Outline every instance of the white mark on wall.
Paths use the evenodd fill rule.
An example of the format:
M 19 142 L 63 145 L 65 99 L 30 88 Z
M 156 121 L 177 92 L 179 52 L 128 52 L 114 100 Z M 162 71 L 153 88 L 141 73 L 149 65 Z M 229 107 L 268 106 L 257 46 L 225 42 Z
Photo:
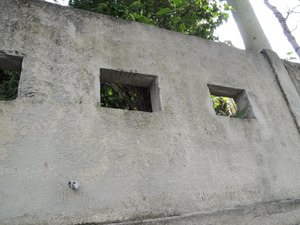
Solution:
M 75 36 L 76 28 L 72 22 L 68 21 L 68 23 L 67 30 L 69 35 L 74 39 L 75 39 Z
M 68 182 L 69 188 L 73 189 L 74 190 L 78 190 L 80 186 L 79 182 L 77 181 L 72 180 Z

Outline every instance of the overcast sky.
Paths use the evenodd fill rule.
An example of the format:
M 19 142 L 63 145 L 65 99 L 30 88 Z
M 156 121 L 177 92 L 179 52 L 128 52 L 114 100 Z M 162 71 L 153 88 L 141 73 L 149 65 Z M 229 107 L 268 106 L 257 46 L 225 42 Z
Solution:
M 284 35 L 281 27 L 277 19 L 270 10 L 264 5 L 263 0 L 250 0 L 250 1 L 258 19 L 273 49 L 280 57 L 284 59 L 288 57 L 286 52 L 294 52 L 294 50 Z M 240 34 L 232 16 L 231 15 L 228 22 L 223 25 L 216 31 L 215 35 L 219 36 L 221 41 L 230 40 L 235 47 L 239 48 L 244 49 L 244 45 Z M 290 30 L 294 30 L 293 34 L 299 45 L 300 43 L 300 13 L 294 13 L 288 18 L 287 22 Z M 278 7 L 279 11 L 284 13 L 295 6 L 300 4 L 300 0 L 270 0 L 270 3 Z M 59 4 L 64 5 L 68 5 L 68 0 L 58 0 Z M 53 0 L 45 0 L 49 2 L 53 2 Z M 300 8 L 299 6 L 297 12 L 300 12 Z M 293 54 L 294 57 L 297 57 L 296 54 Z

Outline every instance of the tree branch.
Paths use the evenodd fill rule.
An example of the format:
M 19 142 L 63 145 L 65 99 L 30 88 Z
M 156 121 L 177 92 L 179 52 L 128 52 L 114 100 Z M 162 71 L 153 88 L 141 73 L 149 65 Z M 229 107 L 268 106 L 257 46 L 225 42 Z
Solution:
M 295 12 L 295 9 L 299 7 L 300 5 L 295 6 L 292 10 L 288 10 L 287 15 L 285 19 L 287 20 L 290 14 L 294 13 L 298 13 L 299 12 Z
M 299 58 L 300 58 L 300 47 L 295 38 L 292 34 L 288 27 L 286 23 L 286 19 L 283 16 L 278 10 L 277 8 L 269 3 L 269 0 L 264 0 L 265 5 L 272 11 L 278 20 L 280 24 L 283 29 L 283 31 L 289 42 L 290 42 Z M 293 11 L 295 9 L 294 7 Z
M 298 28 L 297 24 L 296 26 L 292 31 L 291 29 L 291 33 L 294 31 Z

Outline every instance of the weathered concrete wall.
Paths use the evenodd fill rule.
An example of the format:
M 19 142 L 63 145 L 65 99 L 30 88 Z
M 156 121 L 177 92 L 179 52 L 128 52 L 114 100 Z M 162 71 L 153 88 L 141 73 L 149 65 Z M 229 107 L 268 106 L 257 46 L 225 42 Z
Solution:
M 211 211 L 287 199 L 298 199 L 300 195 L 300 139 L 295 122 L 274 75 L 274 71 L 263 55 L 240 50 L 221 44 L 160 29 L 147 25 L 119 20 L 106 16 L 72 9 L 34 0 L 0 0 L 0 50 L 8 54 L 23 57 L 22 71 L 18 98 L 13 101 L 0 103 L 0 224 L 74 224 L 84 222 L 98 222 L 121 221 L 186 214 L 194 212 Z M 157 76 L 160 93 L 161 110 L 153 113 L 129 111 L 99 107 L 100 95 L 100 68 L 129 71 Z M 248 95 L 255 119 L 239 119 L 216 116 L 211 101 L 207 84 L 244 89 Z M 283 210 L 280 218 L 289 218 L 286 224 L 296 224 L 300 222 L 300 215 L 296 213 L 288 214 Z M 77 192 L 68 187 L 69 178 L 80 182 L 80 188 Z M 299 212 L 299 203 L 295 210 Z
M 195 225 L 204 224 L 211 225 L 209 224 L 224 225 L 239 225 L 243 224 L 260 225 L 270 224 L 274 225 L 291 224 L 299 224 L 297 223 L 300 213 L 299 200 L 294 201 L 286 200 L 287 201 L 270 202 L 262 204 L 257 204 L 234 208 L 211 211 L 206 211 L 198 213 L 192 213 L 178 216 L 174 216 L 170 217 L 149 219 L 143 219 L 139 221 L 134 221 L 130 222 L 118 223 L 120 225 Z M 107 225 L 113 225 L 112 223 Z
M 298 63 L 293 63 L 288 61 L 284 61 L 284 64 L 295 86 L 295 88 L 296 88 L 299 95 L 300 97 L 300 64 Z

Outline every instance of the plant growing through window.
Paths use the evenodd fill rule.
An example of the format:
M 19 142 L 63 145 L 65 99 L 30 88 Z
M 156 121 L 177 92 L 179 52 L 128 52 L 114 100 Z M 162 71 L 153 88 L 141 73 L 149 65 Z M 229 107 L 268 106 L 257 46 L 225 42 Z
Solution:
M 244 119 L 248 119 L 255 118 L 248 96 L 245 90 L 244 89 L 240 89 L 210 84 L 207 84 L 208 87 L 215 112 L 218 115 L 231 117 Z
M 244 108 L 239 112 L 238 111 L 238 107 L 235 102 L 233 98 L 220 96 L 212 95 L 211 96 L 211 97 L 216 114 L 217 115 L 232 117 L 239 118 L 243 116 L 246 112 L 248 107 L 247 106 Z
M 128 110 L 142 111 L 149 112 L 157 112 L 161 110 L 161 105 L 160 101 L 159 92 L 158 81 L 157 76 L 137 73 L 133 72 L 127 72 L 101 68 L 100 71 L 100 97 L 101 95 L 100 103 L 101 107 L 116 108 Z

